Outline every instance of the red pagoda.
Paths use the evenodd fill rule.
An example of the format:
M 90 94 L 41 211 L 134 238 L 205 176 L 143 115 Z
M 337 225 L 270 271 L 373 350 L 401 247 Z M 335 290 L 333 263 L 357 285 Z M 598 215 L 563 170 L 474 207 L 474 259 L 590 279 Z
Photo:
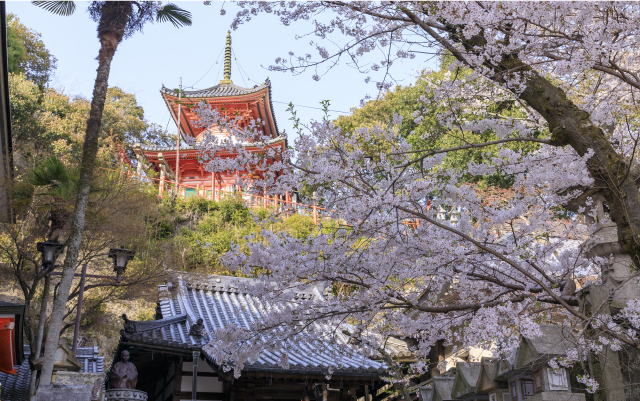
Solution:
M 183 138 L 187 136 L 198 139 L 205 129 L 192 123 L 198 118 L 192 108 L 201 101 L 206 102 L 210 107 L 215 108 L 225 117 L 241 117 L 236 124 L 241 128 L 258 119 L 264 122 L 260 129 L 270 138 L 268 146 L 285 150 L 286 146 L 286 136 L 279 133 L 273 111 L 271 96 L 271 85 L 268 78 L 262 85 L 256 85 L 252 88 L 243 88 L 232 83 L 231 76 L 231 37 L 228 31 L 226 42 L 224 68 L 224 77 L 219 84 L 206 89 L 190 91 L 182 91 L 163 87 L 160 91 L 174 121 L 178 127 L 178 135 Z M 159 191 L 161 196 L 171 182 L 181 196 L 202 196 L 212 199 L 218 200 L 226 193 L 232 194 L 246 191 L 238 185 L 239 178 L 259 178 L 259 172 L 249 170 L 212 173 L 205 170 L 203 165 L 199 160 L 199 150 L 176 142 L 176 146 L 165 147 L 136 144 L 134 150 L 138 159 L 138 175 L 144 169 L 148 176 L 159 176 Z M 249 143 L 244 147 L 251 152 L 264 152 L 267 146 L 263 142 L 253 145 Z M 234 157 L 233 153 L 219 152 L 211 157 Z M 286 201 L 291 202 L 290 196 L 286 196 Z M 226 137 L 226 131 L 219 134 Z

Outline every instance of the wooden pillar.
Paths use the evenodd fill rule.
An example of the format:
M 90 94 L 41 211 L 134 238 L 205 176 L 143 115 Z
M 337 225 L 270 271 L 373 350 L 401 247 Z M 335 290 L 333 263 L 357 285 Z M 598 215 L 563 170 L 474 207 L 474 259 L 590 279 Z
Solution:
M 218 174 L 218 183 L 219 195 L 219 199 L 222 200 L 223 196 L 223 180 L 221 174 Z
M 314 225 L 317 225 L 318 223 L 318 214 L 317 205 L 314 204 L 312 208 L 313 208 L 313 219 Z
M 216 173 L 211 173 L 211 200 L 216 200 Z
M 160 197 L 163 197 L 165 182 L 165 171 L 164 167 L 161 167 L 160 174 L 159 193 Z
M 173 401 L 181 401 L 182 398 L 180 394 L 181 393 L 182 375 L 182 357 L 175 363 L 174 386 L 173 391 L 173 395 L 171 399 Z
M 265 208 L 269 207 L 268 206 L 268 202 L 266 186 L 263 190 L 263 203 Z
M 176 186 L 176 192 L 177 196 L 180 196 L 181 185 L 180 184 L 180 172 L 178 171 L 175 172 Z
M 213 178 L 212 177 L 214 183 L 213 187 L 214 191 L 214 199 L 217 201 L 219 201 L 218 195 L 218 174 L 216 173 L 214 173 Z

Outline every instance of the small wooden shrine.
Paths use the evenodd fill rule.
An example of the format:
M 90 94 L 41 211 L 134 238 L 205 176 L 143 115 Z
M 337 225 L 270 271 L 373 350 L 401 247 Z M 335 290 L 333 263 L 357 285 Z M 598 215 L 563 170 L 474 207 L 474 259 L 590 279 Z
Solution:
M 259 130 L 270 139 L 266 142 L 247 142 L 242 145 L 250 152 L 264 152 L 269 148 L 284 150 L 287 145 L 286 136 L 279 133 L 273 110 L 271 95 L 271 84 L 268 78 L 264 83 L 248 89 L 235 85 L 231 79 L 231 38 L 228 32 L 226 42 L 224 68 L 224 78 L 217 85 L 201 90 L 185 91 L 167 88 L 163 85 L 160 91 L 182 138 L 202 138 L 205 129 L 194 122 L 199 119 L 193 109 L 199 102 L 204 101 L 212 108 L 216 109 L 226 118 L 241 117 L 237 123 L 239 129 L 245 128 L 253 121 L 260 121 Z M 199 150 L 189 146 L 178 147 L 177 142 L 175 146 L 165 147 L 136 144 L 134 148 L 138 161 L 138 174 L 145 170 L 148 176 L 158 177 L 159 190 L 161 195 L 169 184 L 178 184 L 181 196 L 201 196 L 219 200 L 223 193 L 237 193 L 247 191 L 239 183 L 244 179 L 260 178 L 260 171 L 253 169 L 215 173 L 206 171 L 199 158 Z M 223 139 L 229 136 L 229 132 L 212 129 L 207 132 Z M 227 158 L 236 156 L 228 152 L 217 152 L 211 158 Z M 291 201 L 288 194 L 284 200 Z

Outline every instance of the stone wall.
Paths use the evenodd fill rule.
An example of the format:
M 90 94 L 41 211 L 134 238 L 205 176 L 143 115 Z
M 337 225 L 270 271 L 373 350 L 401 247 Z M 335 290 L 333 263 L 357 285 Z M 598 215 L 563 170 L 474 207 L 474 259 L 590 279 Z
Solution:
M 79 396 L 81 393 L 83 398 L 77 398 L 78 401 L 101 401 L 103 398 L 103 391 L 105 375 L 100 373 L 86 373 L 63 371 L 56 372 L 56 378 L 54 386 L 58 386 L 51 389 L 54 393 L 59 389 L 68 388 Z M 76 399 L 61 400 L 64 401 L 76 401 Z M 80 390 L 80 387 L 88 389 L 86 390 Z

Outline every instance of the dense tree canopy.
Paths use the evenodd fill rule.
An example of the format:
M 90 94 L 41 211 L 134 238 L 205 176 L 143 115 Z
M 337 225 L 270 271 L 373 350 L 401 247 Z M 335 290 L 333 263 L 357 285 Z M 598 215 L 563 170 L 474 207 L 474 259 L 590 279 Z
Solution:
M 440 122 L 438 117 L 447 109 L 452 109 L 452 103 L 460 103 L 461 99 L 438 100 L 435 91 L 449 71 L 449 67 L 454 60 L 448 53 L 441 58 L 439 71 L 424 70 L 414 84 L 404 87 L 399 86 L 382 94 L 380 99 L 368 101 L 363 107 L 354 109 L 352 115 L 339 117 L 334 123 L 343 131 L 353 133 L 360 128 L 382 127 L 386 129 L 393 129 L 416 150 L 432 151 L 442 149 L 446 149 L 471 143 L 479 144 L 499 139 L 490 128 L 483 131 L 477 130 L 464 130 L 459 127 L 450 127 Z M 539 148 L 538 144 L 516 142 L 483 147 L 479 149 L 467 149 L 452 153 L 447 153 L 440 166 L 464 169 L 470 161 L 480 164 L 491 164 L 491 160 L 501 148 L 506 147 L 515 151 L 529 152 Z M 510 101 L 488 104 L 485 113 L 466 113 L 460 109 L 456 118 L 467 120 L 478 120 L 499 115 L 505 118 L 522 118 L 526 115 Z M 495 185 L 506 188 L 512 184 L 512 177 L 499 173 L 491 175 L 472 176 L 468 174 L 463 177 L 464 181 L 481 183 L 480 186 Z M 373 154 L 388 150 L 388 145 L 377 140 L 362 145 L 366 151 Z M 470 70 L 457 67 L 455 74 L 469 75 Z M 395 128 L 394 123 L 394 115 L 402 116 L 402 123 Z M 536 137 L 548 136 L 548 131 L 544 130 L 535 134 Z
M 18 17 L 10 13 L 7 17 L 7 33 L 9 64 L 9 71 L 13 73 L 21 72 L 30 80 L 36 83 L 41 90 L 49 83 L 56 68 L 57 60 L 48 50 L 41 38 L 41 34 L 27 27 L 21 23 Z
M 14 143 L 18 159 L 16 163 L 19 169 L 31 158 L 39 159 L 50 154 L 76 161 L 80 156 L 84 139 L 84 131 L 90 108 L 90 103 L 86 98 L 69 96 L 64 91 L 51 88 L 40 91 L 37 85 L 22 74 L 10 74 L 10 94 Z M 132 145 L 138 142 L 146 144 L 168 144 L 171 140 L 167 132 L 157 125 L 145 120 L 143 108 L 138 105 L 135 96 L 117 87 L 108 88 L 104 114 L 104 118 L 100 140 L 100 156 L 103 163 L 109 161 L 116 151 L 115 146 L 123 146 L 130 151 Z
M 421 77 L 428 83 L 413 122 L 434 118 L 434 124 L 413 140 L 404 127 L 403 111 L 381 126 L 348 127 L 345 131 L 327 121 L 316 122 L 296 140 L 292 150 L 266 152 L 277 161 L 246 152 L 231 141 L 200 142 L 209 171 L 234 170 L 250 164 L 266 172 L 254 185 L 280 193 L 308 184 L 343 223 L 346 229 L 302 240 L 278 233 L 262 232 L 265 240 L 250 245 L 251 253 L 231 252 L 222 259 L 229 268 L 246 272 L 261 268 L 265 273 L 264 284 L 245 289 L 250 293 L 287 303 L 287 307 L 269 314 L 261 323 L 220 331 L 210 348 L 219 364 L 237 365 L 261 350 L 277 347 L 284 338 L 315 338 L 328 335 L 311 323 L 320 322 L 343 328 L 366 350 L 376 351 L 389 335 L 418 339 L 412 374 L 428 370 L 428 352 L 440 338 L 463 347 L 482 347 L 503 358 L 511 353 L 519 333 L 536 337 L 540 323 L 555 321 L 571 326 L 581 335 L 563 364 L 572 365 L 602 352 L 603 347 L 617 352 L 623 345 L 638 351 L 640 300 L 623 301 L 620 315 L 593 314 L 580 309 L 574 280 L 606 279 L 612 262 L 588 254 L 589 247 L 579 246 L 596 230 L 605 226 L 617 231 L 620 255 L 626 257 L 623 284 L 612 284 L 611 293 L 616 295 L 624 283 L 637 283 L 640 249 L 640 199 L 637 154 L 638 27 L 640 10 L 637 3 L 519 2 L 328 2 L 250 3 L 244 3 L 232 26 L 239 27 L 261 13 L 276 15 L 285 26 L 312 20 L 313 45 L 319 57 L 294 54 L 277 58 L 272 71 L 314 70 L 314 79 L 321 79 L 323 65 L 331 69 L 342 57 L 368 75 L 383 70 L 377 88 L 391 88 L 385 66 L 403 58 L 454 56 L 454 61 L 438 76 Z M 353 290 L 325 300 L 295 301 L 287 290 L 301 280 L 329 285 L 339 281 Z M 508 197 L 484 197 L 467 177 L 497 175 L 510 177 Z M 203 127 L 233 123 L 202 103 L 197 109 Z M 238 152 L 238 159 L 206 159 L 211 149 Z M 260 131 L 251 126 L 243 132 L 233 131 L 239 139 L 254 140 Z M 585 370 L 578 379 L 594 392 L 598 381 Z M 460 151 L 477 150 L 492 163 L 460 156 Z M 573 218 L 557 219 L 556 209 L 570 210 Z M 363 56 L 382 55 L 380 62 L 360 62 Z M 443 132 L 459 141 L 438 143 Z M 450 154 L 458 163 L 445 164 Z M 521 143 L 522 149 L 506 146 Z

